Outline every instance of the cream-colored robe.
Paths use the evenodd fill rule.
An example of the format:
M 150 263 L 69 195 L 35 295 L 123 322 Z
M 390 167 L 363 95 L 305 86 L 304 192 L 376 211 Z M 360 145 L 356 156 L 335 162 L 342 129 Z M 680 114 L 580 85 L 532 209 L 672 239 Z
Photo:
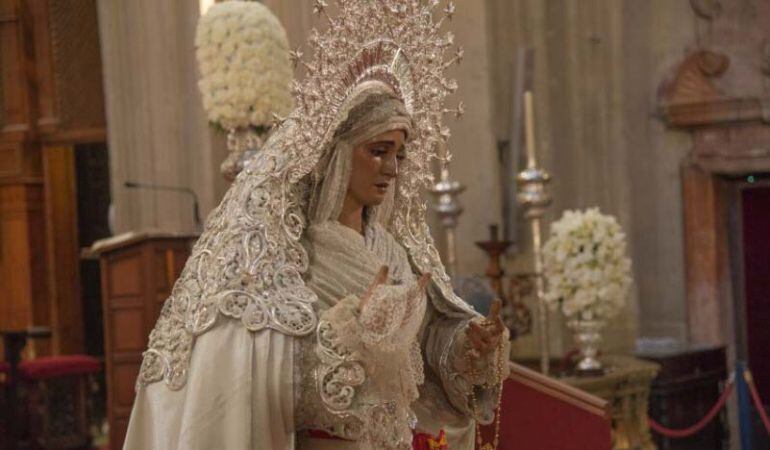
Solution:
M 297 339 L 271 330 L 250 333 L 240 322 L 220 316 L 214 328 L 197 338 L 191 359 L 186 384 L 175 392 L 161 382 L 138 390 L 124 446 L 126 450 L 219 449 L 324 450 L 358 450 L 357 442 L 311 439 L 301 430 L 305 428 L 322 429 L 323 423 L 315 424 L 323 407 L 311 382 L 315 362 L 301 352 L 315 345 L 315 334 Z M 395 282 L 414 280 L 405 252 L 385 230 L 378 226 L 369 227 L 366 238 L 334 221 L 309 227 L 307 246 L 311 259 L 308 284 L 319 296 L 320 317 L 346 295 L 360 295 L 381 265 L 388 264 Z M 442 428 L 446 431 L 451 450 L 469 450 L 473 448 L 474 422 L 469 417 L 467 393 L 456 377 L 458 370 L 463 371 L 462 352 L 466 320 L 445 318 L 429 305 L 419 337 L 425 363 L 426 382 L 420 388 L 420 398 L 412 406 L 418 417 L 417 430 L 435 434 Z M 481 392 L 481 404 L 488 419 L 494 404 L 495 392 Z M 486 379 L 472 382 L 488 381 L 494 371 L 486 370 Z
M 295 446 L 293 423 L 293 369 L 294 338 L 269 330 L 251 333 L 238 321 L 221 316 L 213 329 L 199 337 L 192 355 L 186 384 L 178 391 L 171 390 L 161 382 L 138 389 L 123 449 L 129 450 L 223 450 L 250 449 L 293 450 Z

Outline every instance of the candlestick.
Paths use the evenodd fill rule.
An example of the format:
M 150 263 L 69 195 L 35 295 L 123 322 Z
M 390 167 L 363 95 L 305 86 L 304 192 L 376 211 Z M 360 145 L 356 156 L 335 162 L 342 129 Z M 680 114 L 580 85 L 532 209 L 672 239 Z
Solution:
M 441 166 L 439 180 L 429 191 L 436 199 L 433 208 L 437 213 L 441 221 L 445 236 L 446 242 L 446 265 L 449 275 L 453 276 L 457 274 L 457 260 L 455 230 L 459 217 L 464 210 L 456 197 L 466 189 L 461 183 L 451 180 L 447 161 L 443 161 Z
M 525 108 L 525 134 L 527 153 L 527 167 L 517 175 L 517 184 L 519 188 L 517 199 L 523 208 L 525 218 L 530 221 L 535 275 L 535 293 L 538 305 L 539 334 L 541 349 L 541 372 L 547 375 L 549 371 L 549 358 L 548 313 L 544 300 L 543 263 L 542 249 L 541 222 L 542 215 L 550 204 L 552 199 L 547 190 L 547 186 L 551 178 L 548 172 L 537 166 L 535 146 L 533 102 L 532 93 L 528 91 L 524 94 Z
M 490 225 L 490 240 L 486 241 L 477 241 L 475 244 L 486 252 L 489 257 L 489 264 L 485 273 L 490 280 L 491 287 L 497 296 L 504 301 L 507 299 L 503 288 L 502 281 L 504 274 L 501 263 L 500 258 L 512 243 L 509 241 L 498 239 L 498 225 Z

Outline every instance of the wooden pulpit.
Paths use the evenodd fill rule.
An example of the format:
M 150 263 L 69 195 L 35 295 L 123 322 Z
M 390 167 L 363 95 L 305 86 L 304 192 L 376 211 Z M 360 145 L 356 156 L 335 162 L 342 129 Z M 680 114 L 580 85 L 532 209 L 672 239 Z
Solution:
M 146 349 L 148 336 L 154 326 L 163 305 L 189 256 L 191 247 L 197 236 L 189 234 L 179 234 L 155 231 L 144 231 L 128 233 L 95 242 L 91 250 L 99 256 L 101 276 L 107 394 L 107 409 L 110 431 L 109 440 L 111 450 L 122 448 L 134 398 L 134 388 L 141 361 L 142 352 Z
M 612 450 L 612 426 L 609 402 L 517 364 L 511 362 L 511 374 L 504 384 L 501 406 L 499 450 Z M 494 435 L 494 425 L 482 427 L 484 442 L 492 442 Z

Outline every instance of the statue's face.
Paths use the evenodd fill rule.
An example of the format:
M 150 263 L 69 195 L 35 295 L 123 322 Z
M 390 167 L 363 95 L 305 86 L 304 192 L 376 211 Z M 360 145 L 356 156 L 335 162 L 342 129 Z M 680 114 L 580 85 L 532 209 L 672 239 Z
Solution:
M 404 146 L 405 132 L 401 130 L 395 130 L 380 134 L 366 142 L 355 147 L 353 151 L 353 160 L 347 195 L 362 206 L 371 206 L 378 205 L 384 201 L 388 189 L 397 176 L 400 162 L 405 158 L 405 150 Z

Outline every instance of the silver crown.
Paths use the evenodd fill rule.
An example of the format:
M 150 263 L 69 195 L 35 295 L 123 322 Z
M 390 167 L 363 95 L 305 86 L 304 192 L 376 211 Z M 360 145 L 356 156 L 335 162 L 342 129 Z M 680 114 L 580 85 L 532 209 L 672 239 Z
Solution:
M 291 121 L 297 127 L 286 149 L 299 163 L 290 176 L 294 182 L 313 168 L 317 161 L 320 147 L 329 142 L 346 112 L 343 106 L 361 84 L 368 81 L 379 81 L 390 87 L 403 101 L 414 121 L 415 132 L 409 145 L 410 175 L 424 181 L 431 180 L 430 159 L 448 157 L 446 153 L 438 154 L 439 144 L 449 139 L 449 130 L 443 123 L 443 113 L 463 114 L 462 103 L 455 109 L 444 109 L 446 96 L 456 91 L 457 81 L 445 77 L 446 68 L 462 60 L 462 49 L 454 47 L 454 35 L 440 32 L 444 20 L 451 20 L 455 10 L 454 4 L 450 1 L 443 10 L 443 17 L 435 21 L 433 16 L 439 0 L 339 0 L 334 2 L 335 16 L 327 14 L 328 3 L 322 0 L 314 0 L 314 11 L 327 20 L 324 32 L 315 29 L 310 32 L 307 54 L 313 57 L 308 61 L 303 60 L 304 53 L 298 50 L 289 53 L 296 67 L 302 65 L 306 74 L 304 80 L 293 82 L 291 88 L 297 108 L 285 121 Z

